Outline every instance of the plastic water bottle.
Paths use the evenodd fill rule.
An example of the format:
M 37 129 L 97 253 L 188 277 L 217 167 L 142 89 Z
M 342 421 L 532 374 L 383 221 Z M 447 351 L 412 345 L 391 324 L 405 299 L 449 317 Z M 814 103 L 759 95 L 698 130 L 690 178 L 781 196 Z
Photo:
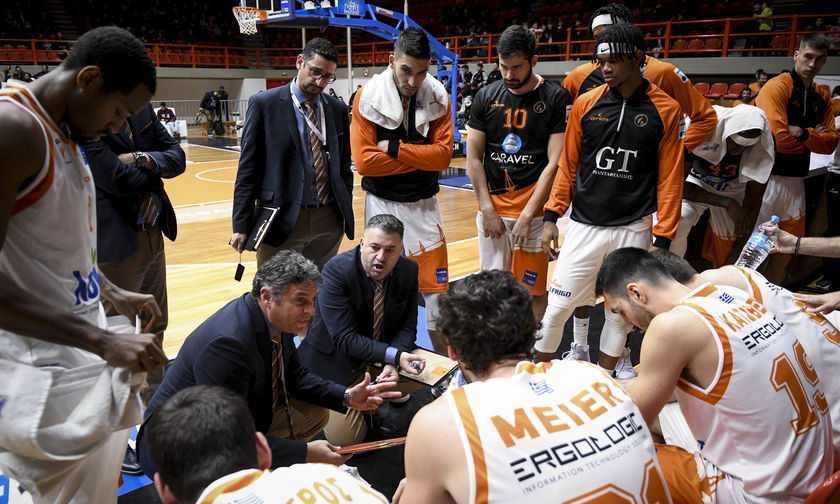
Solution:
M 776 236 L 765 233 L 764 228 L 764 224 L 758 226 L 755 232 L 753 233 L 744 247 L 735 265 L 751 269 L 755 269 L 759 267 L 769 254 L 776 240 Z M 778 225 L 780 218 L 774 214 L 769 222 Z

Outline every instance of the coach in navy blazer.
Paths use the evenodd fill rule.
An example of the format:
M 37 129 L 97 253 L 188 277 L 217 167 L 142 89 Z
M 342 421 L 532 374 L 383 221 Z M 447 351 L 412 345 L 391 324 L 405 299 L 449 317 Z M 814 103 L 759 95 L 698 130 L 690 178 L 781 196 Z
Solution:
M 244 126 L 239 164 L 234 190 L 231 245 L 240 252 L 253 223 L 254 201 L 280 209 L 258 252 L 257 259 L 260 264 L 280 248 L 296 249 L 321 268 L 337 252 L 343 233 L 352 240 L 354 232 L 352 200 L 353 175 L 350 166 L 349 118 L 346 106 L 336 99 L 321 91 L 334 76 L 338 56 L 332 43 L 321 37 L 310 41 L 297 61 L 298 73 L 295 80 L 284 86 L 256 94 L 250 99 Z M 328 182 L 328 201 L 325 206 L 317 198 L 312 149 L 309 143 L 309 130 L 302 109 L 299 113 L 291 95 L 293 86 L 301 86 L 295 91 L 314 95 L 313 99 L 323 107 L 327 142 L 324 148 Z

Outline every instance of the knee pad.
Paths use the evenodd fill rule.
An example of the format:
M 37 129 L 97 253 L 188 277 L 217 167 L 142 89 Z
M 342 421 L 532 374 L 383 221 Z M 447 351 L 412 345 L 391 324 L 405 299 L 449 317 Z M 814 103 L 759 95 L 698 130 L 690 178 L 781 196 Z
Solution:
M 424 299 L 425 305 L 426 325 L 428 331 L 436 331 L 436 322 L 439 315 L 439 297 L 441 293 L 435 292 L 430 293 L 422 293 Z
M 554 305 L 549 302 L 541 322 L 541 327 L 538 333 L 539 337 L 534 346 L 535 350 L 545 353 L 555 352 L 561 343 L 565 324 L 574 311 L 575 307 L 571 306 L 562 306 Z
M 600 344 L 600 351 L 609 356 L 616 357 L 621 355 L 625 345 L 628 330 L 628 326 L 620 315 L 613 313 L 610 309 L 604 308 L 605 320 L 601 333 Z

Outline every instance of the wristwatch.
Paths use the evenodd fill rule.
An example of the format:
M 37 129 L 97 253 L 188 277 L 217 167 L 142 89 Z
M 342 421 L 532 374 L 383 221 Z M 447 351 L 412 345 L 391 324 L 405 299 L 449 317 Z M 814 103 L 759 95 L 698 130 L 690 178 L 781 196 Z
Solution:
M 348 389 L 345 389 L 343 396 L 342 406 L 346 408 L 349 408 L 350 404 L 350 399 L 349 397 L 350 391 L 349 387 Z
M 137 152 L 132 152 L 136 166 L 144 170 L 147 166 L 147 160 L 146 156 L 144 152 L 136 151 Z

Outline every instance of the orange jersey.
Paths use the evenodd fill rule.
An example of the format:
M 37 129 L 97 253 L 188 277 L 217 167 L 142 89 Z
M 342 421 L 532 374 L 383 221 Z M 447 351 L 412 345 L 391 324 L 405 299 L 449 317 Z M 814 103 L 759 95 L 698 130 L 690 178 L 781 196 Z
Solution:
M 748 85 L 749 90 L 750 89 L 753 96 L 756 96 L 762 88 L 762 86 L 757 82 L 753 82 Z
M 644 77 L 678 102 L 683 113 L 689 116 L 691 123 L 685 134 L 684 142 L 686 150 L 690 152 L 706 139 L 714 130 L 717 124 L 717 118 L 709 100 L 704 97 L 696 90 L 688 77 L 673 65 L 648 55 L 643 72 Z M 573 99 L 605 83 L 600 67 L 593 61 L 579 66 L 570 73 L 561 84 L 571 94 Z
M 423 138 L 408 137 L 404 128 L 399 127 L 395 130 L 387 130 L 363 117 L 358 108 L 365 88 L 357 90 L 354 102 L 350 136 L 352 156 L 356 169 L 363 178 L 362 186 L 365 190 L 385 199 L 396 201 L 416 201 L 433 196 L 438 192 L 437 172 L 447 169 L 451 160 L 454 141 L 454 129 L 451 113 L 451 103 L 447 107 L 447 112 L 439 118 L 431 122 L 427 136 Z M 379 149 L 378 142 L 397 139 L 400 135 L 408 138 L 398 138 L 399 145 L 397 156 L 393 157 Z
M 624 226 L 656 211 L 659 219 L 652 232 L 661 246 L 667 246 L 674 237 L 679 224 L 684 179 L 683 156 L 683 142 L 681 137 L 682 113 L 678 104 L 654 84 L 644 81 L 627 101 L 616 91 L 604 85 L 579 97 L 574 103 L 568 122 L 563 151 L 546 209 L 546 220 L 555 221 L 573 202 L 571 218 L 578 222 L 598 226 Z
M 776 142 L 776 158 L 772 173 L 776 175 L 804 177 L 808 173 L 810 166 L 810 153 L 832 154 L 837 146 L 839 137 L 834 124 L 834 117 L 831 110 L 829 93 L 812 83 L 806 87 L 797 73 L 787 71 L 771 79 L 765 84 L 756 100 L 756 106 L 762 109 L 766 114 Z M 789 132 L 789 126 L 798 126 L 805 131 L 798 139 Z M 814 128 L 819 125 L 825 126 L 826 132 L 817 132 Z

